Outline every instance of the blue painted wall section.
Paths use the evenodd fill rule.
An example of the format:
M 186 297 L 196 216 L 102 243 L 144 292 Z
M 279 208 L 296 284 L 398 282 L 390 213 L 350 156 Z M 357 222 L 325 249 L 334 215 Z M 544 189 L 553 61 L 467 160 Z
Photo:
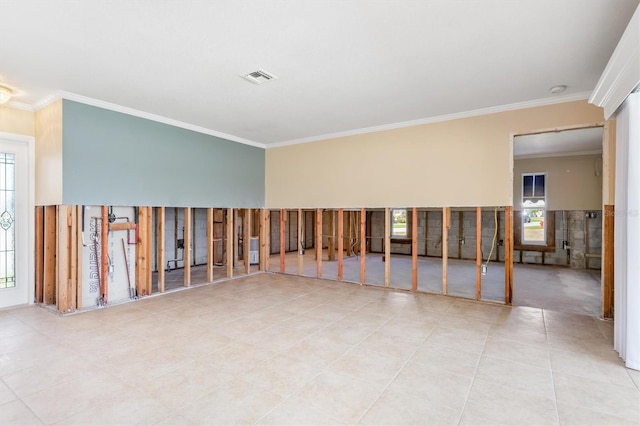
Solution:
M 88 205 L 222 207 L 261 208 L 265 202 L 265 149 L 255 147 L 141 118 L 72 101 L 63 100 L 63 203 Z

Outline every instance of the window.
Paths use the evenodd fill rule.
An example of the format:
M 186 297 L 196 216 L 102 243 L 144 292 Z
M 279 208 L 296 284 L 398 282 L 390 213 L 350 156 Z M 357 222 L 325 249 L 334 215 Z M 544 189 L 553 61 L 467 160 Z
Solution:
M 407 209 L 391 209 L 391 238 L 408 238 L 407 213 Z
M 522 243 L 527 244 L 546 244 L 546 234 L 544 225 L 546 217 L 546 173 L 528 173 L 522 175 Z

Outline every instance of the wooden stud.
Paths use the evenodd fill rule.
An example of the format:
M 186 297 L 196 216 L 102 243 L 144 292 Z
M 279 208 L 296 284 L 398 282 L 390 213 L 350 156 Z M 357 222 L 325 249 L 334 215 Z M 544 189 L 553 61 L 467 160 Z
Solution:
M 44 281 L 43 277 L 44 273 L 44 207 L 38 205 L 35 209 L 35 254 L 34 258 L 35 264 L 35 303 L 43 303 Z
M 444 207 L 442 215 L 443 218 L 442 223 L 442 294 L 447 296 L 447 281 L 448 259 L 448 230 L 450 227 L 450 208 Z
M 56 206 L 46 206 L 44 209 L 44 249 L 43 258 L 44 262 L 43 275 L 43 303 L 51 305 L 55 303 L 56 289 L 56 265 L 57 233 L 57 213 Z
M 138 237 L 136 243 L 135 283 L 136 293 L 139 297 L 145 296 L 146 286 L 144 277 L 146 276 L 145 270 L 146 260 L 145 261 L 146 251 L 144 247 L 146 239 L 146 216 L 144 213 L 144 207 L 138 207 Z M 101 280 L 102 282 L 102 275 Z
M 270 211 L 266 209 L 261 209 L 260 212 L 260 271 L 269 271 L 270 257 Z
M 322 264 L 323 252 L 322 233 L 322 229 L 323 209 L 317 209 L 316 214 L 316 239 L 315 243 L 316 259 L 317 274 L 317 278 L 322 278 Z
M 297 275 L 303 275 L 304 262 L 303 245 L 303 210 L 298 208 L 297 219 L 297 239 L 298 243 L 297 248 L 298 253 L 297 256 Z
M 337 239 L 338 247 L 337 245 L 338 255 L 338 273 L 337 277 L 338 281 L 342 281 L 344 273 L 344 210 L 340 207 L 337 214 Z
M 390 240 L 391 230 L 391 221 L 390 208 L 386 207 L 385 210 L 384 242 L 384 258 L 385 262 L 384 269 L 384 283 L 385 287 L 389 287 L 390 283 L 391 254 Z
M 250 243 L 252 234 L 251 229 L 251 209 L 244 209 L 243 224 L 243 259 L 245 275 L 250 273 Z
M 136 224 L 133 222 L 119 222 L 117 223 L 109 224 L 109 228 L 108 226 L 109 231 L 131 230 L 132 230 L 136 228 Z
M 82 251 L 78 249 L 78 206 L 68 206 L 68 215 L 70 219 L 70 226 L 68 229 L 68 242 L 70 255 L 69 260 L 69 274 L 68 297 L 69 302 L 67 307 L 72 311 L 76 311 L 77 307 L 78 271 L 82 271 L 81 266 L 81 262 L 78 258 L 78 253 L 80 253 L 80 259 Z
M 165 291 L 165 255 L 166 257 L 165 224 L 166 217 L 165 207 L 159 207 L 157 213 L 157 246 L 156 250 L 157 258 L 157 271 L 158 291 L 162 293 Z
M 184 270 L 184 286 L 191 286 L 191 234 L 192 236 L 191 223 L 192 220 L 191 215 L 191 208 L 184 208 L 184 218 L 183 222 L 184 226 L 184 234 L 183 232 L 184 240 L 183 260 Z
M 233 222 L 234 208 L 228 208 L 226 218 L 226 276 L 229 278 L 233 277 L 233 273 L 234 259 L 233 251 L 235 235 L 233 226 Z
M 76 293 L 75 297 L 76 303 L 76 309 L 81 310 L 83 307 L 82 301 L 83 273 L 83 230 L 82 232 L 83 224 L 83 214 L 85 207 L 80 205 L 76 207 L 76 214 L 77 228 L 75 237 L 76 239 Z
M 214 237 L 213 233 L 214 229 L 214 223 L 213 225 L 214 215 L 213 208 L 207 208 L 207 226 L 206 230 L 207 240 L 207 265 L 206 276 L 207 282 L 213 282 L 214 248 Z
M 360 283 L 364 285 L 366 278 L 366 245 L 366 209 L 362 207 L 360 214 Z
M 428 241 L 429 231 L 428 233 L 429 225 L 429 210 L 425 211 L 425 224 L 424 233 L 425 237 L 424 248 L 424 256 L 428 258 Z
M 464 235 L 464 224 L 463 211 L 458 211 L 458 259 L 462 259 L 462 242 Z
M 178 211 L 179 211 L 177 207 L 174 207 L 174 257 L 172 258 L 177 259 L 178 257 L 178 250 L 177 246 L 178 234 L 178 226 L 179 222 L 178 217 Z
M 418 247 L 418 213 L 417 208 L 414 207 L 412 210 L 412 239 L 411 244 L 412 266 L 412 290 L 417 292 L 418 280 L 418 267 L 417 263 Z
M 477 207 L 476 210 L 476 300 L 481 300 L 481 280 L 482 250 L 481 246 L 482 240 L 482 226 L 481 207 Z
M 57 265 L 56 300 L 56 306 L 59 312 L 64 313 L 69 312 L 70 302 L 69 298 L 70 270 L 70 257 L 69 236 L 70 218 L 68 214 L 68 207 L 64 205 L 57 206 L 57 214 L 58 218 L 57 223 L 58 227 L 57 234 Z
M 108 265 L 109 261 L 108 252 L 108 206 L 102 206 L 101 211 L 101 263 L 100 286 L 100 293 L 101 303 L 105 306 L 108 302 Z
M 513 281 L 513 210 L 512 206 L 507 206 L 505 209 L 505 304 L 509 305 L 512 303 Z
M 280 273 L 285 273 L 285 263 L 286 247 L 285 236 L 286 214 L 286 210 L 282 209 L 280 211 L 280 264 L 279 269 Z
M 152 294 L 152 274 L 153 246 L 152 248 L 153 240 L 153 208 L 148 206 L 146 210 L 147 214 L 147 224 L 148 228 L 147 233 L 147 240 L 146 247 L 147 251 L 146 258 L 147 264 L 145 280 L 146 284 L 147 292 L 146 294 L 148 295 Z
M 335 249 L 336 251 L 335 242 L 335 214 L 334 210 L 329 210 L 328 213 L 329 216 L 328 221 L 328 260 L 331 261 L 335 260 Z
M 615 216 L 615 205 L 604 205 L 603 214 L 603 236 L 602 265 L 602 314 L 604 318 L 613 318 L 614 298 L 614 238 Z

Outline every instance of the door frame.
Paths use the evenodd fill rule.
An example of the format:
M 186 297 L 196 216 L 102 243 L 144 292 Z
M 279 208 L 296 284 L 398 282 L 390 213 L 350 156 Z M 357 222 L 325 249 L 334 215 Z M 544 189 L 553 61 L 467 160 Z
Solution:
M 605 212 L 605 206 L 614 204 L 611 190 L 613 187 L 615 168 L 615 153 L 611 150 L 615 145 L 615 140 L 611 134 L 611 120 L 604 121 L 555 127 L 554 128 L 540 129 L 511 133 L 509 146 L 510 154 L 510 160 L 511 188 L 513 188 L 514 174 L 514 137 L 519 136 L 544 133 L 549 133 L 599 127 L 603 128 L 602 145 L 602 157 L 603 161 L 602 172 L 602 204 L 601 208 L 604 216 Z M 612 250 L 605 250 L 606 239 L 605 238 L 605 225 L 603 216 L 602 242 L 601 273 L 600 279 L 601 287 L 601 307 L 600 318 L 610 318 L 612 313 L 613 303 L 613 277 L 605 266 L 608 263 L 613 261 Z M 513 199 L 513 190 L 512 192 L 512 206 L 517 201 Z M 511 250 L 511 256 L 513 259 L 513 244 Z
M 35 137 L 5 132 L 0 132 L 0 139 L 21 145 L 26 146 L 27 150 L 27 193 L 27 204 L 26 208 L 27 212 L 27 251 L 28 255 L 27 260 L 27 278 L 26 283 L 28 290 L 28 295 L 27 304 L 33 304 L 35 295 L 35 261 L 34 257 L 35 249 Z

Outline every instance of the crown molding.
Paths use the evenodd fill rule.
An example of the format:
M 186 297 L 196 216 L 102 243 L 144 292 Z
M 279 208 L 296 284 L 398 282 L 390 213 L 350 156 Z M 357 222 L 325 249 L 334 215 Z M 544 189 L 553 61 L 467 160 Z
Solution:
M 8 107 L 14 109 L 32 112 L 34 112 L 34 108 L 31 105 L 14 101 L 10 101 L 2 105 Z
M 543 106 L 588 99 L 591 92 L 582 92 L 567 95 L 509 104 L 438 116 L 420 119 L 387 124 L 383 125 L 345 131 L 316 136 L 266 144 L 267 149 L 314 142 L 324 140 L 377 132 L 434 123 L 504 112 Z
M 260 148 L 265 148 L 265 144 L 253 141 L 188 123 L 135 109 L 68 92 L 62 91 L 58 91 L 35 103 L 33 109 L 36 111 L 47 106 L 56 101 L 62 99 L 69 100 L 133 116 L 189 130 L 208 135 L 217 137 L 235 142 Z
M 638 6 L 601 76 L 589 100 L 593 104 L 603 108 L 605 119 L 609 119 L 614 114 L 630 93 L 634 91 L 640 83 L 640 6 Z

